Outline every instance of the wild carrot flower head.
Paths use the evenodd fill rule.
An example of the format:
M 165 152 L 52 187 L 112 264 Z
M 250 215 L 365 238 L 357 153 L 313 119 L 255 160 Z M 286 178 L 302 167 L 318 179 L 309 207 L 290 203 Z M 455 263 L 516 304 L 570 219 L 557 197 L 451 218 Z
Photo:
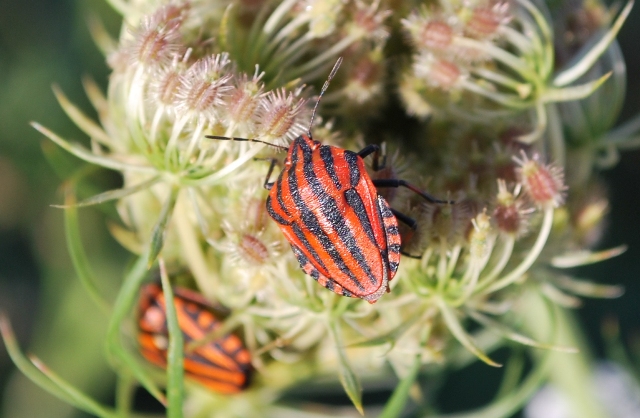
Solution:
M 276 401 L 283 392 L 323 375 L 340 382 L 358 410 L 363 406 L 359 376 L 374 380 L 394 372 L 408 389 L 422 367 L 454 363 L 461 347 L 493 367 L 499 365 L 488 352 L 505 338 L 536 347 L 570 350 L 531 339 L 518 327 L 532 298 L 546 298 L 565 306 L 576 306 L 579 295 L 615 296 L 620 289 L 587 285 L 556 271 L 618 254 L 621 248 L 602 253 L 588 252 L 608 207 L 604 192 L 578 196 L 577 189 L 595 182 L 594 155 L 623 147 L 636 132 L 628 126 L 602 135 L 593 149 L 565 138 L 572 108 L 557 109 L 557 103 L 574 104 L 593 93 L 609 77 L 604 73 L 581 80 L 609 48 L 631 6 L 620 12 L 578 58 L 559 69 L 553 44 L 561 43 L 543 3 L 526 0 L 437 1 L 416 9 L 411 2 L 290 0 L 278 2 L 238 2 L 227 6 L 196 0 L 187 3 L 119 2 L 127 27 L 109 52 L 112 71 L 106 96 L 90 81 L 86 91 L 99 112 L 100 124 L 85 116 L 56 89 L 61 106 L 91 139 L 91 147 L 73 144 L 36 123 L 35 127 L 63 148 L 86 161 L 122 173 L 124 187 L 64 205 L 68 208 L 114 201 L 122 222 L 110 228 L 116 240 L 140 257 L 117 302 L 109 336 L 110 351 L 157 399 L 165 400 L 154 378 L 137 365 L 120 330 L 148 268 L 158 260 L 165 293 L 171 284 L 187 285 L 208 301 L 227 310 L 218 331 L 202 332 L 197 323 L 172 322 L 169 306 L 165 314 L 169 336 L 162 348 L 179 354 L 167 357 L 169 394 L 181 393 L 181 358 L 229 333 L 242 337 L 257 377 L 247 390 L 233 398 L 186 387 L 183 410 L 194 416 L 297 416 Z M 340 208 L 327 214 L 337 225 L 361 223 L 364 229 L 348 239 L 389 244 L 380 248 L 386 287 L 376 304 L 336 294 L 319 285 L 334 286 L 320 272 L 323 263 L 337 265 L 347 275 L 368 262 L 346 243 L 335 244 L 351 252 L 329 251 L 327 241 L 338 241 L 348 234 L 340 231 L 314 241 L 322 223 L 308 215 L 309 204 Z M 330 147 L 298 171 L 279 178 L 290 143 L 311 129 L 314 140 Z M 339 183 L 345 172 L 353 182 L 368 174 L 392 210 L 379 203 L 363 202 L 378 219 L 351 209 L 359 204 Z M 336 153 L 385 140 L 384 145 L 367 156 L 367 173 L 334 165 Z M 287 215 L 305 212 L 301 223 L 282 221 L 293 231 L 284 235 L 267 210 L 265 186 Z M 319 105 L 316 126 L 309 125 L 319 88 L 340 55 L 344 62 Z M 487 343 L 485 329 L 500 335 Z M 400 251 L 400 268 L 389 260 Z M 318 180 L 323 191 L 304 185 Z M 304 260 L 317 256 L 315 267 Z M 340 191 L 322 201 L 333 188 Z M 481 326 L 470 332 L 470 321 Z M 611 113 L 598 114 L 609 122 Z

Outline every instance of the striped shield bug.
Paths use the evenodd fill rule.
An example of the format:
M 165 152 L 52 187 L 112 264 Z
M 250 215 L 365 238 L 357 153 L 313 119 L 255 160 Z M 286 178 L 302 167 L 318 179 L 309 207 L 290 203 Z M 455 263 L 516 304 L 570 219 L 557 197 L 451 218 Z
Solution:
M 179 325 L 184 337 L 184 370 L 187 377 L 218 393 L 230 394 L 239 392 L 248 386 L 252 371 L 250 354 L 238 336 L 232 334 L 227 334 L 192 348 L 190 343 L 201 340 L 221 326 L 221 321 L 215 316 L 213 308 L 209 302 L 199 294 L 184 288 L 174 288 L 174 299 Z M 142 355 L 150 362 L 165 369 L 167 364 L 168 332 L 166 314 L 166 302 L 160 284 L 151 283 L 143 286 L 139 301 L 138 332 L 138 341 Z
M 207 135 L 213 139 L 257 142 L 288 150 L 283 169 L 275 182 L 269 181 L 277 160 L 272 158 L 264 185 L 270 191 L 266 203 L 268 213 L 281 228 L 304 272 L 312 277 L 325 287 L 340 295 L 362 298 L 374 304 L 389 288 L 388 282 L 395 276 L 400 260 L 401 240 L 398 229 L 398 219 L 415 229 L 415 221 L 393 210 L 377 191 L 376 187 L 407 187 L 430 202 L 445 203 L 432 197 L 403 180 L 395 179 L 372 180 L 366 170 L 363 159 L 372 154 L 378 155 L 379 149 L 378 145 L 369 145 L 357 153 L 334 146 L 324 145 L 312 139 L 311 130 L 319 102 L 342 62 L 340 57 L 323 86 L 312 113 L 308 132 L 297 137 L 289 147 L 283 147 L 255 139 L 222 137 Z

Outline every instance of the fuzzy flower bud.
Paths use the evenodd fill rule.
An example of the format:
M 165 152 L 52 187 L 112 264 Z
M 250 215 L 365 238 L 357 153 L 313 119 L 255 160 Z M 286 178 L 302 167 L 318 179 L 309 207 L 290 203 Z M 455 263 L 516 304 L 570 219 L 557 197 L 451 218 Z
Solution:
M 166 64 L 170 63 L 174 56 L 182 50 L 180 29 L 184 19 L 183 13 L 185 8 L 172 5 L 168 5 L 161 8 L 154 14 L 143 19 L 142 23 L 138 28 L 131 30 L 132 39 L 127 49 L 127 54 L 131 63 L 135 65 L 142 64 Z
M 469 17 L 464 28 L 466 34 L 473 38 L 482 39 L 487 39 L 496 35 L 499 27 L 507 23 L 509 19 L 508 9 L 510 3 L 506 2 L 498 2 L 494 4 L 482 5 L 476 7 L 472 9 Z
M 564 201 L 564 192 L 567 188 L 564 184 L 564 176 L 561 169 L 552 165 L 545 165 L 541 164 L 539 155 L 535 153 L 531 160 L 522 150 L 521 154 L 522 158 L 514 157 L 514 161 L 518 164 L 517 173 L 519 180 L 530 199 L 538 206 L 543 207 L 550 205 L 554 207 L 560 206 Z
M 291 140 L 301 134 L 306 128 L 301 121 L 305 118 L 301 116 L 305 108 L 305 100 L 300 98 L 296 100 L 297 93 L 286 92 L 283 88 L 272 92 L 261 99 L 257 114 L 258 126 L 257 128 L 259 136 L 271 139 L 285 138 Z

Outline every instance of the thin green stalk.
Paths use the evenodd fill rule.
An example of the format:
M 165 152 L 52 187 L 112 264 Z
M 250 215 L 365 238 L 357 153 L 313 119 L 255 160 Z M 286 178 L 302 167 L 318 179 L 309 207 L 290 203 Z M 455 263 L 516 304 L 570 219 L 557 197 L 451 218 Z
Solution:
M 169 340 L 167 358 L 167 388 L 168 408 L 167 412 L 169 418 L 182 418 L 183 414 L 182 410 L 184 395 L 184 357 L 183 355 L 184 343 L 182 332 L 178 320 L 173 293 L 163 259 L 159 259 L 161 281 L 164 294 Z
M 544 210 L 544 216 L 542 225 L 537 239 L 533 246 L 523 261 L 507 275 L 490 285 L 486 286 L 479 286 L 477 293 L 486 294 L 499 290 L 511 284 L 516 281 L 528 270 L 538 257 L 544 246 L 550 233 L 552 225 L 554 209 L 551 205 L 548 205 Z
M 137 299 L 140 287 L 147 275 L 148 251 L 140 256 L 127 275 L 126 275 L 113 308 L 113 312 L 109 324 L 107 332 L 107 353 L 112 361 L 117 359 L 124 363 L 147 390 L 151 394 L 162 403 L 166 405 L 166 398 L 153 381 L 142 368 L 135 357 L 128 352 L 124 347 L 121 335 L 121 327 L 131 311 Z
M 422 352 L 420 351 L 415 357 L 407 375 L 399 382 L 385 406 L 379 418 L 395 418 L 400 416 L 405 408 L 412 387 L 417 378 L 422 362 Z M 431 331 L 430 327 L 425 327 L 420 343 L 420 347 L 424 348 L 429 337 Z
M 65 200 L 67 207 L 64 212 L 64 222 L 67 247 L 71 257 L 74 268 L 82 284 L 95 304 L 107 315 L 110 311 L 110 305 L 102 296 L 96 284 L 96 280 L 85 252 L 82 244 L 78 218 L 77 208 L 75 206 L 75 194 L 70 190 L 73 186 L 69 185 L 66 191 Z
M 12 361 L 21 372 L 40 387 L 53 395 L 79 409 L 102 418 L 116 418 L 116 414 L 108 408 L 100 404 L 76 389 L 68 383 L 57 376 L 45 366 L 37 359 L 28 359 L 21 351 L 14 334 L 8 319 L 5 315 L 0 313 L 0 334 L 3 340 L 8 353 Z

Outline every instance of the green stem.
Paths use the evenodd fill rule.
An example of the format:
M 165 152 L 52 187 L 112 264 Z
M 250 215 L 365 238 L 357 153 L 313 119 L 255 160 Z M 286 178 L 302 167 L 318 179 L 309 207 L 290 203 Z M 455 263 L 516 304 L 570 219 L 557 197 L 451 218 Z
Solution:
M 543 221 L 537 240 L 523 261 L 518 266 L 505 276 L 484 289 L 480 285 L 478 289 L 478 293 L 483 294 L 487 294 L 501 289 L 515 282 L 528 270 L 538 257 L 544 246 L 550 233 L 552 225 L 554 209 L 550 204 L 545 209 Z
M 604 418 L 608 416 L 599 403 L 593 389 L 592 358 L 577 321 L 571 312 L 548 302 L 540 293 L 532 290 L 524 294 L 519 311 L 524 320 L 524 325 L 529 333 L 536 339 L 548 339 L 554 328 L 557 336 L 552 343 L 559 345 L 576 347 L 580 353 L 574 354 L 555 352 L 549 352 L 549 381 L 567 397 L 572 407 L 571 415 L 583 418 Z

